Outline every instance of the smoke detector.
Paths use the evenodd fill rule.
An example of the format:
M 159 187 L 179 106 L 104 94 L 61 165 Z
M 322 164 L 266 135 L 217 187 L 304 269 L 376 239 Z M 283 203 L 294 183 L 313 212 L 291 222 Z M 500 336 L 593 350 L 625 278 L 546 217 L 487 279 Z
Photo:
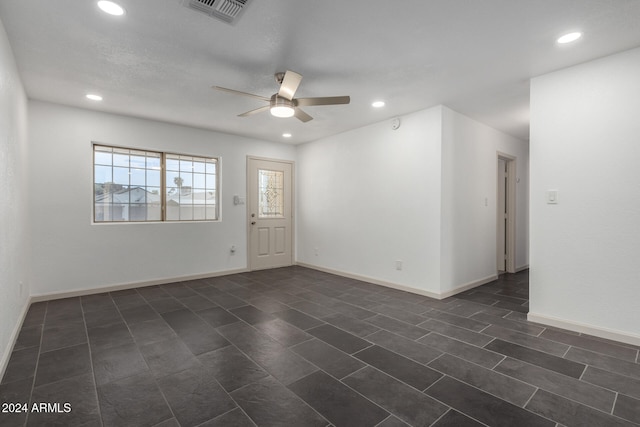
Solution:
M 188 8 L 219 19 L 225 22 L 232 24 L 235 22 L 250 0 L 183 0 L 183 5 Z

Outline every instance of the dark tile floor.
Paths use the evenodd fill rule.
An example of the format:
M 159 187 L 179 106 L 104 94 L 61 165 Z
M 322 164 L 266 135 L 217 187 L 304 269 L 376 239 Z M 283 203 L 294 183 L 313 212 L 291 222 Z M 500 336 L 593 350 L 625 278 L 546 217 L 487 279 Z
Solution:
M 497 281 L 441 301 L 299 267 L 291 267 L 38 303 L 30 308 L 0 386 L 1 425 L 128 426 L 407 426 L 617 426 L 640 424 L 640 366 L 636 347 L 527 322 L 528 272 L 503 276 Z M 17 413 L 11 404 L 26 403 L 28 412 Z

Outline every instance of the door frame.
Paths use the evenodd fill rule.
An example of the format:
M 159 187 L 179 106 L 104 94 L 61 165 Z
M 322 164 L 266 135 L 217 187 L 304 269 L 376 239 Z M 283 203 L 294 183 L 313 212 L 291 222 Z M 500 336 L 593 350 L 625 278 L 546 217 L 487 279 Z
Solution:
M 506 197 L 506 211 L 507 215 L 506 228 L 506 241 L 505 248 L 506 252 L 505 267 L 505 271 L 509 273 L 516 273 L 516 268 L 515 264 L 516 250 L 516 169 L 517 157 L 498 151 L 496 158 L 496 226 L 501 227 L 502 219 L 499 210 L 499 199 L 498 186 L 501 185 L 498 172 L 499 164 L 499 160 L 505 161 L 507 172 L 507 183 L 505 195 Z M 498 239 L 498 231 L 496 228 L 496 239 Z M 496 256 L 501 256 L 497 254 L 497 248 L 496 247 Z M 497 265 L 497 257 L 496 259 L 496 267 Z
M 247 249 L 246 253 L 247 257 L 247 268 L 250 272 L 255 270 L 251 264 L 252 257 L 251 250 L 251 232 L 252 228 L 251 223 L 251 202 L 250 197 L 251 193 L 250 184 L 250 164 L 251 160 L 264 161 L 271 162 L 286 163 L 291 165 L 291 228 L 290 233 L 291 243 L 291 265 L 295 265 L 296 254 L 295 241 L 295 214 L 296 210 L 295 195 L 295 161 L 289 160 L 246 155 L 246 169 L 245 173 L 246 187 L 246 204 L 245 221 L 246 227 Z

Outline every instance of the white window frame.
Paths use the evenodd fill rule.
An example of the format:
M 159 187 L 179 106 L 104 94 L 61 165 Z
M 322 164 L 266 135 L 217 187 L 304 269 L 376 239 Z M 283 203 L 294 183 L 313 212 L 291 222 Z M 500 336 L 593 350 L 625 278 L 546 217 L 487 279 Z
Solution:
M 177 153 L 118 146 L 94 142 L 92 146 L 93 170 L 93 194 L 92 223 L 97 224 L 123 224 L 138 223 L 183 222 L 187 223 L 220 221 L 220 161 L 219 157 Z M 108 182 L 98 183 L 98 174 L 111 177 L 110 184 L 122 187 L 118 196 L 129 201 L 121 201 L 120 206 L 127 206 L 126 220 L 123 215 L 117 219 L 113 219 L 114 196 L 115 192 L 110 192 L 109 199 L 103 206 L 110 206 L 108 220 L 98 219 L 100 207 L 98 200 L 103 193 L 98 193 L 100 185 L 104 186 Z M 144 210 L 147 218 L 149 214 L 147 205 L 154 204 L 148 201 L 149 196 L 157 193 L 159 209 L 158 215 L 152 215 L 151 219 L 131 219 L 132 191 L 137 189 L 136 198 L 145 197 Z M 110 163 L 98 163 L 96 152 L 110 152 L 114 153 L 145 158 L 145 167 L 134 165 L 129 161 L 128 165 L 118 165 L 112 156 Z M 157 167 L 147 167 L 149 159 L 159 158 L 159 181 L 147 186 L 150 176 Z M 117 183 L 114 176 L 117 172 L 123 182 L 122 175 L 128 168 L 129 180 L 128 184 Z M 174 185 L 168 182 L 169 177 L 179 176 Z M 144 185 L 140 185 L 142 172 L 145 177 Z M 177 161 L 181 167 L 171 167 Z M 136 176 L 136 184 L 132 183 L 133 175 Z M 112 170 L 111 175 L 107 175 L 109 166 Z M 171 164 L 167 171 L 167 163 Z M 106 211 L 102 209 L 103 217 Z M 103 169 L 98 173 L 97 168 Z

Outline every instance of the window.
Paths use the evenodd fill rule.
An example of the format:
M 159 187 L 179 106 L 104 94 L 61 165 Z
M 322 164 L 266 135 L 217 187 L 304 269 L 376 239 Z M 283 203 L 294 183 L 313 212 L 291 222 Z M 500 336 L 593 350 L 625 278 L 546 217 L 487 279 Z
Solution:
M 216 211 L 217 177 L 216 171 L 217 159 L 181 155 L 165 154 L 166 174 L 166 220 L 213 220 L 217 219 Z
M 218 196 L 217 173 L 218 159 L 212 158 L 94 145 L 94 222 L 101 222 L 193 221 L 208 221 L 217 219 Z

